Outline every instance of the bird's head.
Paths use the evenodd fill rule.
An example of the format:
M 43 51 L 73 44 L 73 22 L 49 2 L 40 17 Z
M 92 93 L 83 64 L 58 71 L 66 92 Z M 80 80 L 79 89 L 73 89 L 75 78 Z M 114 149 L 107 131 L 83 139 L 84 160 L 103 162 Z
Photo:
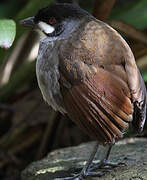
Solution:
M 67 32 L 71 32 L 80 22 L 80 20 L 88 15 L 88 13 L 76 5 L 68 3 L 60 3 L 55 4 L 52 4 L 46 7 L 39 10 L 35 16 L 27 18 L 21 21 L 20 24 L 24 26 L 29 27 L 35 28 L 41 30 L 46 36 L 50 37 L 54 37 L 59 36 L 64 33 L 65 35 Z

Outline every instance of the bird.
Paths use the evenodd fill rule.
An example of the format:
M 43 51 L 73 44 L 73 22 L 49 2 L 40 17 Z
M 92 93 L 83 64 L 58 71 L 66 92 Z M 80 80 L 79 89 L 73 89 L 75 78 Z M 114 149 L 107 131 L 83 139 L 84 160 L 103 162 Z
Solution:
M 78 180 L 90 175 L 102 175 L 102 172 L 96 172 L 92 171 L 92 162 L 99 147 L 99 145 L 103 145 L 107 151 L 98 166 L 105 166 L 109 165 L 108 158 L 112 147 L 122 136 L 131 125 L 137 133 L 142 133 L 146 117 L 146 111 L 147 97 L 146 88 L 143 80 L 135 61 L 134 56 L 128 44 L 119 33 L 107 24 L 95 18 L 89 13 L 75 4 L 65 3 L 52 3 L 38 11 L 34 16 L 21 20 L 20 24 L 27 27 L 40 30 L 46 36 L 40 39 L 40 43 L 36 65 L 36 72 L 38 84 L 44 99 L 53 109 L 69 116 L 72 121 L 76 123 L 78 127 L 86 133 L 96 141 L 92 152 L 85 166 L 80 173 L 72 177 L 67 177 L 67 179 L 74 179 Z

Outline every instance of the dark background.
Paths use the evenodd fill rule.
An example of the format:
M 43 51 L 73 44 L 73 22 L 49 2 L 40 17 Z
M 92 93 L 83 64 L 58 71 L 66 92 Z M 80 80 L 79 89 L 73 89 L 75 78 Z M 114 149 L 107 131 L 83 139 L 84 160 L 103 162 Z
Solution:
M 39 8 L 44 7 L 52 1 L 50 0 L 0 0 L 0 18 L 12 18 L 17 24 L 17 32 L 15 40 L 12 47 L 7 51 L 3 49 L 0 49 L 0 179 L 4 179 L 15 180 L 20 179 L 20 172 L 30 163 L 42 158 L 49 152 L 55 149 L 79 144 L 91 140 L 91 139 L 77 128 L 68 117 L 63 116 L 59 113 L 52 110 L 43 100 L 36 81 L 35 68 L 35 60 L 37 55 L 39 35 L 37 32 L 28 31 L 28 29 L 20 27 L 19 20 L 35 14 Z M 130 46 L 135 56 L 137 64 L 144 78 L 145 82 L 147 82 L 147 0 L 99 0 L 95 1 L 89 0 L 79 0 L 78 2 L 82 8 L 86 9 L 100 19 L 105 21 L 111 25 L 122 34 Z M 137 136 L 131 129 L 124 136 Z M 147 126 L 140 136 L 147 137 Z M 111 6 L 113 7 L 111 11 Z

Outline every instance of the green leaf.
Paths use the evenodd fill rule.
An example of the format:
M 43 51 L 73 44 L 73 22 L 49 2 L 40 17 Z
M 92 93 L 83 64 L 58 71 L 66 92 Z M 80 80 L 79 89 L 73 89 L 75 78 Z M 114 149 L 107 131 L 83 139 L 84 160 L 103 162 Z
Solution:
M 25 28 L 20 25 L 19 22 L 21 20 L 25 18 L 30 16 L 35 15 L 35 14 L 39 9 L 48 5 L 53 1 L 51 0 L 43 0 L 45 1 L 37 0 L 30 0 L 25 6 L 17 15 L 14 19 L 16 23 L 17 35 L 15 39 L 15 42 L 12 48 L 7 51 L 7 52 L 0 48 L 0 65 L 2 64 L 5 58 L 4 57 L 9 55 L 12 52 L 13 48 L 18 41 L 22 34 L 27 30 L 29 30 L 29 28 Z
M 7 49 L 11 46 L 14 40 L 16 33 L 16 25 L 14 21 L 13 20 L 1 19 L 0 22 L 0 47 Z

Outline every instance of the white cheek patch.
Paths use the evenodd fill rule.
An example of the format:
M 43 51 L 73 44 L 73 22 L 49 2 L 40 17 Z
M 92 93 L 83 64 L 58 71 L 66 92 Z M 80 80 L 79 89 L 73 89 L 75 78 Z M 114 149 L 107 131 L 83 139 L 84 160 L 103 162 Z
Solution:
M 40 21 L 38 24 L 38 27 L 47 34 L 53 33 L 55 30 L 55 28 L 48 24 L 44 22 Z

